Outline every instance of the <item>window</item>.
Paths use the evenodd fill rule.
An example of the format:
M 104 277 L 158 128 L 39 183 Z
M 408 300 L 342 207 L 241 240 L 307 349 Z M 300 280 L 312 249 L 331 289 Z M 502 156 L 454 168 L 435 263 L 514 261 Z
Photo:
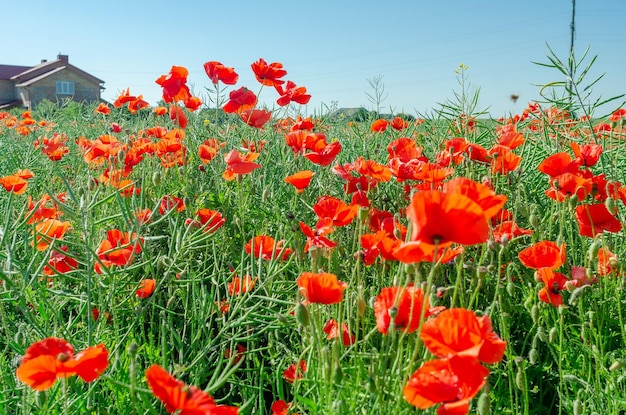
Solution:
M 57 81 L 56 84 L 56 94 L 71 95 L 75 94 L 74 93 L 74 82 L 62 81 Z

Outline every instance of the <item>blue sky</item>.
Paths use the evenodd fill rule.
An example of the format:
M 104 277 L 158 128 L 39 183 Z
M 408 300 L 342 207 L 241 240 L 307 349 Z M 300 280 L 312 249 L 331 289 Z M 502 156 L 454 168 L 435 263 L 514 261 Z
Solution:
M 310 115 L 332 106 L 375 108 L 365 94 L 374 92 L 367 82 L 381 75 L 387 98 L 382 104 L 382 111 L 427 114 L 461 90 L 455 71 L 461 63 L 468 65 L 467 78 L 470 88 L 480 88 L 479 110 L 488 108 L 495 117 L 523 111 L 527 102 L 540 99 L 538 85 L 564 79 L 557 71 L 540 67 L 531 62 L 547 62 L 547 43 L 561 59 L 566 59 L 570 44 L 571 0 L 460 0 L 352 1 L 324 0 L 312 2 L 281 0 L 262 2 L 243 0 L 236 2 L 206 0 L 195 2 L 112 0 L 108 2 L 31 0 L 27 3 L 11 2 L 3 6 L 3 15 L 16 17 L 3 20 L 4 39 L 13 45 L 5 46 L 0 54 L 0 63 L 31 66 L 43 59 L 54 60 L 59 52 L 68 55 L 71 63 L 105 81 L 104 98 L 113 102 L 121 90 L 130 87 L 132 95 L 142 94 L 153 105 L 160 97 L 160 88 L 154 81 L 174 65 L 185 66 L 190 70 L 188 82 L 195 94 L 204 97 L 210 83 L 202 67 L 205 61 L 216 60 L 234 68 L 241 75 L 236 87 L 246 86 L 255 91 L 259 88 L 249 65 L 262 57 L 268 62 L 281 61 L 288 73 L 286 78 L 306 87 L 313 98 L 303 112 Z M 594 89 L 593 97 L 608 97 L 626 93 L 626 59 L 623 43 L 626 38 L 626 0 L 577 0 L 575 50 L 579 56 L 589 47 L 589 56 L 599 56 L 589 77 L 606 74 Z M 265 87 L 259 99 L 271 106 L 277 97 L 276 91 Z M 520 95 L 516 104 L 510 100 L 510 94 Z

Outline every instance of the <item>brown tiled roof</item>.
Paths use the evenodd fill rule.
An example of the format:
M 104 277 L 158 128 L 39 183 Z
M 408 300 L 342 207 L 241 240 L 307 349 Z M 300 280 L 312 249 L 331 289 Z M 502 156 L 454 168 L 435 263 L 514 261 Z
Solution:
M 0 65 L 0 80 L 10 80 L 14 76 L 31 69 L 32 68 L 27 66 L 7 65 Z

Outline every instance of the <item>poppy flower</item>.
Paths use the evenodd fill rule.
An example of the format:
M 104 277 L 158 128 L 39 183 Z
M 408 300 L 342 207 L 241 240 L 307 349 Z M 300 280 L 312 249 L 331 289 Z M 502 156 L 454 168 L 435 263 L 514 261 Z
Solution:
M 196 211 L 196 215 L 199 219 L 200 224 L 204 227 L 204 231 L 212 233 L 216 231 L 220 228 L 225 224 L 226 220 L 220 212 L 211 209 L 203 208 Z
M 184 67 L 180 66 L 172 66 L 170 71 L 168 74 L 160 76 L 155 82 L 161 86 L 163 90 L 162 95 L 164 102 L 169 103 L 187 100 L 191 95 L 190 91 L 186 83 L 187 83 L 188 70 Z
M 255 258 L 262 258 L 266 260 L 271 260 L 277 258 L 281 260 L 285 260 L 289 258 L 293 252 L 293 249 L 283 247 L 284 241 L 282 240 L 276 242 L 274 238 L 266 235 L 259 235 L 261 236 L 256 236 L 246 243 L 245 250 L 247 254 L 253 254 Z
M 135 233 L 123 232 L 117 229 L 107 230 L 107 237 L 101 243 L 95 252 L 99 260 L 94 265 L 94 269 L 96 273 L 102 273 L 102 264 L 106 267 L 114 266 L 126 266 L 131 264 L 133 260 L 133 256 L 142 252 L 143 238 L 138 237 Z
M 252 278 L 248 275 L 246 275 L 242 278 L 237 276 L 233 276 L 227 287 L 228 292 L 230 296 L 236 295 L 240 295 L 251 291 L 254 287 L 257 278 Z
M 560 152 L 561 153 L 556 153 L 547 157 L 539 164 L 537 168 L 540 172 L 544 173 L 553 178 L 565 173 L 576 173 L 579 169 L 580 165 L 578 161 L 572 159 L 572 158 L 568 153 Z
M 229 100 L 222 108 L 224 112 L 229 113 L 238 113 L 254 108 L 257 102 L 257 98 L 255 94 L 250 90 L 245 87 L 242 87 L 229 93 Z
M 259 155 L 259 153 L 250 152 L 242 155 L 238 150 L 234 149 L 227 153 L 224 158 L 228 166 L 222 176 L 225 180 L 230 181 L 235 179 L 239 175 L 248 174 L 262 166 L 259 164 L 253 162 Z
M 277 104 L 280 106 L 285 106 L 292 102 L 295 102 L 302 105 L 306 104 L 311 100 L 311 95 L 306 94 L 306 87 L 297 87 L 295 83 L 291 81 L 287 81 L 286 87 L 284 90 L 282 85 L 277 85 L 275 88 L 280 96 L 277 100 Z
M 534 244 L 530 247 L 526 248 L 519 252 L 518 257 L 520 261 L 525 266 L 532 269 L 549 268 L 554 270 L 560 267 L 565 262 L 566 256 L 566 246 L 564 242 L 560 247 L 555 242 L 543 240 Z
M 498 137 L 497 142 L 499 145 L 504 146 L 512 150 L 518 147 L 523 144 L 525 140 L 524 136 L 520 133 L 513 129 L 503 133 Z
M 334 231 L 330 219 L 326 220 L 319 221 L 315 230 L 311 229 L 308 225 L 300 221 L 299 225 L 303 233 L 307 238 L 307 240 L 303 252 L 308 253 L 311 248 L 327 249 L 334 248 L 337 244 L 324 236 Z
M 51 250 L 49 260 L 43 270 L 43 274 L 47 276 L 51 276 L 57 274 L 55 273 L 63 274 L 67 273 L 78 268 L 78 263 L 75 259 L 71 257 L 66 255 L 69 247 L 65 245 L 60 247 L 56 249 Z
M 303 296 L 311 303 L 316 303 L 329 305 L 330 304 L 340 303 L 343 299 L 343 292 L 347 287 L 347 283 L 338 280 L 336 275 L 329 273 L 319 273 L 303 272 L 298 278 L 296 282 Z
M 269 415 L 288 415 L 289 411 L 290 403 L 288 403 L 283 400 L 277 400 L 272 403 L 271 408 L 272 413 Z M 292 414 L 295 415 L 299 415 L 297 414 Z
M 360 156 L 353 164 L 355 171 L 360 174 L 366 176 L 372 180 L 378 182 L 386 182 L 390 181 L 392 176 L 391 171 L 386 165 L 383 165 L 373 160 L 367 160 Z
M 144 279 L 140 281 L 139 286 L 135 292 L 137 297 L 143 299 L 148 297 L 152 295 L 155 289 L 156 285 L 156 279 Z
M 401 131 L 409 127 L 409 122 L 405 120 L 398 116 L 396 116 L 391 120 L 390 124 L 393 129 L 397 131 Z
M 95 108 L 94 113 L 99 114 L 107 115 L 111 113 L 111 110 L 109 106 L 108 108 L 108 105 L 104 103 L 100 103 L 98 106 L 98 107 Z
M 175 125 L 179 126 L 181 129 L 185 129 L 188 123 L 188 120 L 186 115 L 182 108 L 175 104 L 169 105 L 169 115 L 171 120 L 173 121 Z
M 465 415 L 469 413 L 469 401 L 474 398 L 485 384 L 490 371 L 476 360 L 470 357 L 455 356 L 449 359 L 439 359 L 426 362 L 415 372 L 411 376 L 403 389 L 403 396 L 410 404 L 422 410 L 427 409 L 439 403 L 443 404 L 437 410 L 437 415 Z
M 4 187 L 6 191 L 11 192 L 17 195 L 20 195 L 26 192 L 28 184 L 27 180 L 17 175 L 7 175 L 9 176 L 0 177 L 0 184 Z
M 166 107 L 162 106 L 158 106 L 153 109 L 153 113 L 158 116 L 162 116 L 168 113 L 168 109 Z
M 324 325 L 323 330 L 326 335 L 327 340 L 331 340 L 335 338 L 339 338 L 341 334 L 342 344 L 345 346 L 349 346 L 355 343 L 355 337 L 350 331 L 348 326 L 346 323 L 342 323 L 340 328 L 338 323 L 334 319 L 330 318 Z
M 139 225 L 143 225 L 148 223 L 151 221 L 152 213 L 153 213 L 151 209 L 147 208 L 143 209 L 141 209 L 134 212 L 133 211 L 133 215 L 137 221 Z
M 257 61 L 250 65 L 256 78 L 262 85 L 275 87 L 283 84 L 286 81 L 279 79 L 287 74 L 286 70 L 282 69 L 283 67 L 282 63 L 275 62 L 268 64 L 262 57 Z
M 213 139 L 204 140 L 203 143 L 198 146 L 198 154 L 203 164 L 209 163 L 217 154 L 220 149 L 226 145 L 216 139 L 212 138 Z
M 326 166 L 332 163 L 335 159 L 337 155 L 341 152 L 342 148 L 340 142 L 336 141 L 326 145 L 325 141 L 319 145 L 315 146 L 315 148 L 305 154 L 303 156 L 313 163 L 322 166 Z
M 575 156 L 575 161 L 579 163 L 581 166 L 590 167 L 596 165 L 603 150 L 602 146 L 598 144 L 591 143 L 580 145 L 575 142 L 571 142 L 570 146 Z
M 492 230 L 492 235 L 495 242 L 500 243 L 505 239 L 509 241 L 517 237 L 528 235 L 531 235 L 535 232 L 531 229 L 524 229 L 519 227 L 515 221 L 510 220 L 508 221 L 504 221 L 495 226 Z
M 478 204 L 482 208 L 487 219 L 491 219 L 499 212 L 500 212 L 507 200 L 507 197 L 503 195 L 498 195 L 487 186 L 464 177 L 457 177 L 443 184 L 443 191 L 449 193 L 457 193 L 465 195 Z
M 508 147 L 501 145 L 495 145 L 486 153 L 491 157 L 491 169 L 492 173 L 505 175 L 506 174 L 513 171 L 518 168 L 522 160 L 520 156 L 516 154 Z
M 69 221 L 62 221 L 55 219 L 45 219 L 36 225 L 35 226 L 35 240 L 31 244 L 31 245 L 35 244 L 38 251 L 42 251 L 48 248 L 55 239 L 62 239 L 66 232 L 71 226 Z
M 262 129 L 265 124 L 271 119 L 272 112 L 261 109 L 248 109 L 239 112 L 239 115 L 243 122 L 252 127 Z
M 194 386 L 189 386 L 174 377 L 158 365 L 154 364 L 147 369 L 145 373 L 147 383 L 153 393 L 164 405 L 167 412 L 171 414 L 188 415 L 199 415 L 203 414 L 220 415 L 236 415 L 238 412 L 238 408 L 229 406 L 217 405 L 214 399 L 207 393 Z
M 489 364 L 497 363 L 503 358 L 506 347 L 506 342 L 502 341 L 493 330 L 490 318 L 486 315 L 479 317 L 472 311 L 462 308 L 451 308 L 443 311 L 434 318 L 425 322 L 420 333 L 420 337 L 423 341 L 425 346 L 430 352 L 439 357 L 448 358 L 454 356 L 469 356 Z
M 554 306 L 557 307 L 563 304 L 563 300 L 560 292 L 565 289 L 565 284 L 569 281 L 567 277 L 561 273 L 556 272 L 549 268 L 541 268 L 536 271 L 537 278 L 543 282 L 544 286 L 539 292 L 538 296 L 541 301 Z
M 489 227 L 488 220 L 483 209 L 479 204 L 461 193 L 448 193 L 436 190 L 421 191 L 414 194 L 407 209 L 407 215 L 413 225 L 411 237 L 411 241 L 420 241 L 427 244 L 443 247 L 447 246 L 454 242 L 464 245 L 472 245 L 486 242 L 489 236 Z
M 579 200 L 584 200 L 587 196 L 591 194 L 593 184 L 591 179 L 584 177 L 579 173 L 571 173 L 567 172 L 554 177 L 551 181 L 551 187 L 545 191 L 546 196 L 559 202 L 563 202 L 569 197 L 576 195 Z
M 616 233 L 622 229 L 622 223 L 609 211 L 604 203 L 599 204 L 585 205 L 579 205 L 575 210 L 575 215 L 579 228 L 579 233 L 584 236 L 593 237 L 603 233 L 604 231 Z
M 103 344 L 90 347 L 76 354 L 72 345 L 63 339 L 50 337 L 32 344 L 26 351 L 16 372 L 17 378 L 21 381 L 37 391 L 43 391 L 52 387 L 57 378 L 64 378 L 77 375 L 86 382 L 91 382 L 101 375 L 109 365 L 108 352 Z
M 598 262 L 597 269 L 598 275 L 605 276 L 613 273 L 617 274 L 620 270 L 620 265 L 617 256 L 606 247 L 603 247 L 599 249 L 597 256 Z
M 221 62 L 214 61 L 205 62 L 203 66 L 207 75 L 213 84 L 217 85 L 220 81 L 226 85 L 235 85 L 238 80 L 238 74 L 234 70 L 234 68 L 224 66 Z
M 315 173 L 310 170 L 304 170 L 296 173 L 292 175 L 288 176 L 284 179 L 285 182 L 295 187 L 297 193 L 302 193 L 305 189 L 309 187 L 312 178 Z
M 292 383 L 297 380 L 302 379 L 307 369 L 307 365 L 305 360 L 301 360 L 297 363 L 292 363 L 283 373 L 283 377 L 287 382 Z
M 174 196 L 168 195 L 164 195 L 161 199 L 159 207 L 159 211 L 161 215 L 165 215 L 168 211 L 174 210 L 179 213 L 185 211 L 185 206 L 184 201 L 180 198 Z
M 393 327 L 408 333 L 413 333 L 419 328 L 422 317 L 422 310 L 425 309 L 423 318 L 426 318 L 436 311 L 430 309 L 430 304 L 428 298 L 424 297 L 423 289 L 410 285 L 406 287 L 395 286 L 382 288 L 379 295 L 377 295 L 374 301 L 374 311 L 378 331 L 383 334 L 387 334 L 393 323 Z
M 385 131 L 389 125 L 389 121 L 381 118 L 374 121 L 369 129 L 373 132 L 381 133 Z
M 136 100 L 137 98 L 136 96 L 130 95 L 130 88 L 125 89 L 127 90 L 122 90 L 122 91 L 119 95 L 114 102 L 114 108 L 118 108 L 129 102 Z
M 349 205 L 337 198 L 330 196 L 321 196 L 313 207 L 313 210 L 320 220 L 323 219 L 328 218 L 332 220 L 332 225 L 340 227 L 342 226 L 346 226 L 354 220 L 358 211 L 358 206 L 354 205 Z

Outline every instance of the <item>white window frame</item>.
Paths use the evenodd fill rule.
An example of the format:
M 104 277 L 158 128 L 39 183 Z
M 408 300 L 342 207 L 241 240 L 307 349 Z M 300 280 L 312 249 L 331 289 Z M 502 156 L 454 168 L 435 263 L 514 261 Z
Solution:
M 75 91 L 75 87 L 74 82 L 70 81 L 56 81 L 56 94 L 61 95 L 74 95 Z

